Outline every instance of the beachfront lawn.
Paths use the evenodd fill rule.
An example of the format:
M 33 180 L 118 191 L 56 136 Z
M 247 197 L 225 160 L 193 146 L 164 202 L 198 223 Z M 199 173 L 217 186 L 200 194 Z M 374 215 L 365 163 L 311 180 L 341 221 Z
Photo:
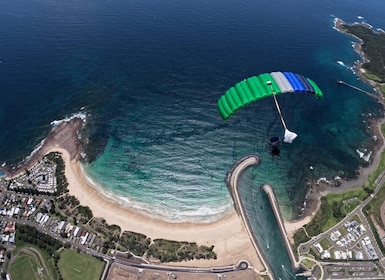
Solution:
M 64 280 L 87 280 L 100 279 L 105 265 L 103 261 L 92 256 L 83 253 L 79 253 L 75 250 L 71 249 L 66 249 L 61 252 L 60 257 L 58 264 L 59 269 Z

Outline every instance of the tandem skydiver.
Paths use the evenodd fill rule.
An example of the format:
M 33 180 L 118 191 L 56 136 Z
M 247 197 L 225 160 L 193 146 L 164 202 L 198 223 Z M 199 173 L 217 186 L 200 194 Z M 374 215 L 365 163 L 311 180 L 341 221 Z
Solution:
M 276 156 L 280 158 L 280 152 L 279 147 L 280 141 L 281 141 L 279 137 L 275 136 L 269 139 L 268 147 L 269 145 L 270 152 L 272 156 L 272 159 L 273 161 Z

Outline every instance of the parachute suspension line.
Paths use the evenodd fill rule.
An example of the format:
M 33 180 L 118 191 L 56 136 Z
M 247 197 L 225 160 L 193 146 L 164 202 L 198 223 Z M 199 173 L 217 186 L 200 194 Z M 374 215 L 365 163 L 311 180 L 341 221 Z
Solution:
M 280 118 L 284 128 L 285 128 L 286 131 L 287 129 L 287 127 L 282 115 L 280 108 L 280 107 L 276 98 L 276 94 L 277 93 L 273 92 L 273 96 L 277 110 L 280 116 Z
M 276 97 L 276 93 L 273 88 L 272 83 L 271 81 L 267 81 L 267 85 L 270 86 L 275 103 L 278 113 L 279 113 L 282 124 L 285 130 L 284 137 L 284 142 L 288 143 L 292 143 L 294 141 L 297 136 L 297 134 L 287 129 L 287 127 L 282 115 L 279 104 Z

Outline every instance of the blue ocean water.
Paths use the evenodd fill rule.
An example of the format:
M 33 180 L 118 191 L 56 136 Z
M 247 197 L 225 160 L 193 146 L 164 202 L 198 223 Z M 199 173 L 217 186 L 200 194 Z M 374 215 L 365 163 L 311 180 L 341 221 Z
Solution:
M 282 252 L 283 244 L 266 237 L 278 232 L 272 222 L 273 216 L 260 208 L 268 209 L 267 201 L 258 187 L 265 182 L 273 185 L 286 218 L 295 218 L 300 212 L 307 189 L 306 184 L 321 177 L 331 178 L 335 176 L 354 177 L 355 171 L 362 162 L 355 150 L 370 148 L 372 138 L 366 120 L 380 115 L 380 106 L 371 98 L 350 88 L 338 86 L 335 80 L 343 80 L 371 91 L 349 69 L 336 62 L 343 61 L 349 68 L 359 57 L 350 46 L 353 39 L 333 29 L 333 21 L 336 16 L 347 22 L 357 21 L 359 16 L 375 27 L 384 27 L 381 0 L 360 1 L 350 0 L 313 2 L 302 0 L 255 1 L 249 0 L 233 1 L 203 0 L 194 1 L 86 0 L 82 1 L 4 0 L 0 12 L 0 128 L 0 162 L 15 163 L 28 155 L 50 130 L 52 121 L 62 119 L 80 111 L 87 115 L 86 134 L 90 142 L 86 148 L 87 160 L 84 167 L 91 180 L 103 190 L 104 194 L 147 213 L 173 222 L 184 221 L 210 222 L 224 216 L 233 207 L 224 180 L 226 173 L 235 160 L 252 153 L 259 154 L 263 162 L 259 168 L 250 170 L 243 176 L 244 196 L 249 214 L 277 276 L 287 280 L 291 274 L 287 257 L 277 260 L 277 252 Z M 288 127 L 299 135 L 293 144 L 282 145 L 281 159 L 272 161 L 265 144 L 271 136 L 282 135 L 283 130 L 272 99 L 265 99 L 240 110 L 227 121 L 222 121 L 217 112 L 216 101 L 225 90 L 245 77 L 277 70 L 298 72 L 315 80 L 324 92 L 325 98 L 317 101 L 313 96 L 281 95 L 279 101 Z

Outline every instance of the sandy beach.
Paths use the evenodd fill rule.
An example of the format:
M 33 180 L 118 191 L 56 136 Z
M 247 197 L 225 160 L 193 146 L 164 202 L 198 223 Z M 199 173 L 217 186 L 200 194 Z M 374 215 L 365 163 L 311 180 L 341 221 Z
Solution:
M 78 139 L 78 134 L 83 125 L 83 120 L 75 117 L 70 120 L 64 121 L 54 128 L 42 144 L 40 148 L 35 150 L 23 163 L 19 168 L 12 169 L 7 171 L 7 178 L 16 176 L 32 166 L 38 160 L 50 152 L 61 152 L 65 165 L 65 172 L 69 185 L 69 193 L 77 198 L 83 206 L 87 206 L 92 210 L 94 217 L 104 218 L 108 224 L 119 225 L 122 231 L 131 231 L 141 233 L 152 239 L 162 238 L 171 240 L 195 242 L 199 245 L 214 246 L 214 250 L 217 254 L 217 260 L 196 260 L 183 263 L 185 265 L 206 267 L 236 264 L 239 260 L 248 260 L 255 269 L 259 271 L 265 269 L 253 248 L 249 237 L 240 219 L 234 210 L 225 218 L 215 222 L 205 224 L 183 223 L 168 223 L 142 214 L 131 208 L 124 207 L 116 202 L 108 200 L 99 193 L 96 189 L 87 179 L 83 171 L 79 158 L 81 149 Z
M 115 202 L 106 200 L 106 198 L 102 197 L 86 179 L 82 170 L 80 163 L 75 160 L 71 160 L 68 151 L 54 144 L 49 151 L 61 152 L 66 166 L 65 172 L 69 185 L 69 190 L 70 194 L 78 198 L 81 204 L 90 207 L 95 217 L 103 217 L 107 223 L 119 225 L 123 231 L 132 231 L 142 233 L 153 239 L 161 238 L 174 240 L 195 242 L 200 245 L 215 245 L 214 250 L 218 256 L 217 260 L 192 261 L 187 263 L 183 263 L 183 265 L 198 265 L 202 266 L 223 265 L 233 264 L 242 259 L 248 259 L 256 269 L 262 270 L 263 268 L 256 253 L 251 245 L 250 241 L 241 221 L 234 210 L 229 216 L 222 220 L 208 224 L 178 223 L 169 223 L 159 220 L 155 220 L 136 212 L 129 208 L 122 207 Z

